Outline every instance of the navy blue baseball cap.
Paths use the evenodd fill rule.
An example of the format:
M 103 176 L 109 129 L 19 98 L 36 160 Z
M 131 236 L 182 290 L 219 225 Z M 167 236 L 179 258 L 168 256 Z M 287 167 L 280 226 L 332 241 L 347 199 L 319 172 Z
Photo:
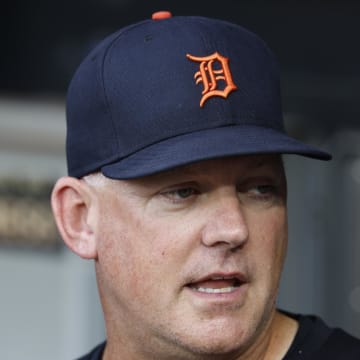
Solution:
M 262 154 L 296 154 L 329 161 L 331 155 L 288 136 L 284 128 L 281 102 L 279 69 L 276 59 L 263 40 L 253 33 L 235 24 L 220 20 L 195 16 L 173 16 L 168 12 L 157 12 L 152 18 L 123 28 L 104 39 L 81 63 L 70 84 L 67 97 L 67 158 L 69 175 L 78 178 L 100 170 L 107 177 L 118 179 L 127 179 L 145 176 L 202 160 L 239 155 Z

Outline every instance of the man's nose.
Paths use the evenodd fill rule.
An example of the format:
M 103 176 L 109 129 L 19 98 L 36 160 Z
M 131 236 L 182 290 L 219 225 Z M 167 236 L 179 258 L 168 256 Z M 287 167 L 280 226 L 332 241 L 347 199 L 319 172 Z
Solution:
M 243 247 L 248 239 L 249 231 L 244 211 L 238 197 L 236 190 L 220 194 L 212 199 L 211 204 L 208 204 L 207 221 L 202 232 L 202 243 L 209 248 L 217 245 L 226 245 L 231 249 Z

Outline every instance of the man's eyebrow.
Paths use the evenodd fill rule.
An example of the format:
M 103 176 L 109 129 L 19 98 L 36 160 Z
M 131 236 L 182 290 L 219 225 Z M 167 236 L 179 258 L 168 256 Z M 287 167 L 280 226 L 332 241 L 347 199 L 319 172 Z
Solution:
M 280 166 L 283 162 L 282 159 L 280 155 L 275 155 L 274 153 L 274 155 L 259 157 L 256 158 L 255 161 L 251 162 L 250 161 L 249 168 L 259 168 L 263 166 L 274 164 L 279 164 Z
M 263 166 L 275 163 L 275 159 L 273 158 L 258 158 L 254 161 L 250 162 L 249 161 L 248 168 L 259 168 Z

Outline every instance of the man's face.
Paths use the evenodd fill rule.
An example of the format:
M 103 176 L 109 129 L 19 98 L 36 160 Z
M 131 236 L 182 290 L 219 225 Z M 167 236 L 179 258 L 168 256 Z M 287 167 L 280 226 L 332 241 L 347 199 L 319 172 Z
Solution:
M 277 290 L 287 242 L 286 197 L 286 183 L 280 156 L 245 156 L 205 161 L 139 179 L 122 181 L 105 179 L 105 184 L 95 188 L 98 200 L 95 229 L 98 255 L 96 265 L 99 287 L 107 324 L 108 340 L 121 342 L 135 351 L 163 354 L 182 355 L 190 359 L 190 354 L 209 353 L 229 353 L 244 350 L 262 340 L 268 329 L 274 312 Z

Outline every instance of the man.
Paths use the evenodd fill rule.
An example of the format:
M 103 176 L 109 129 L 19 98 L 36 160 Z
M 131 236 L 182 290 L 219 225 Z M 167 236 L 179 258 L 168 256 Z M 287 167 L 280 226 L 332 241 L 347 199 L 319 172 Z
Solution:
M 286 182 L 281 154 L 292 153 L 325 160 L 330 159 L 330 155 L 289 137 L 283 128 L 278 69 L 273 55 L 261 39 L 239 26 L 218 20 L 199 17 L 172 17 L 169 12 L 158 12 L 151 19 L 121 29 L 100 43 L 81 64 L 70 85 L 67 100 L 67 155 L 69 176 L 59 179 L 53 191 L 52 204 L 57 225 L 67 246 L 82 258 L 94 260 L 100 296 L 106 324 L 107 340 L 82 359 L 264 359 L 360 359 L 360 342 L 340 330 L 329 329 L 319 318 L 292 315 L 276 310 L 276 297 L 287 244 Z

